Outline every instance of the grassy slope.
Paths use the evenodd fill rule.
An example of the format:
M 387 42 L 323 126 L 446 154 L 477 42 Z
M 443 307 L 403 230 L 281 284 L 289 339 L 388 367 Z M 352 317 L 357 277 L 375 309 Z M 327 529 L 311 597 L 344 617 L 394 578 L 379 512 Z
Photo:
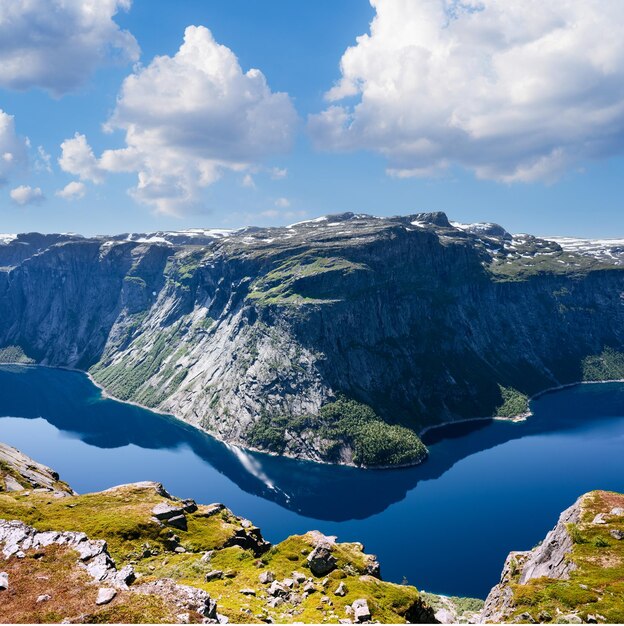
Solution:
M 413 587 L 392 584 L 365 575 L 366 556 L 359 544 L 337 544 L 335 555 L 338 560 L 338 569 L 331 573 L 324 589 L 320 578 L 316 581 L 317 591 L 296 606 L 283 605 L 274 609 L 267 607 L 258 578 L 263 569 L 273 571 L 278 581 L 291 576 L 294 570 L 313 576 L 306 566 L 306 555 L 313 549 L 312 535 L 294 536 L 275 546 L 260 557 L 237 546 L 223 547 L 246 523 L 226 509 L 208 516 L 209 507 L 200 507 L 196 513 L 187 514 L 188 531 L 160 527 L 151 520 L 151 511 L 155 504 L 167 501 L 152 487 L 128 486 L 105 492 L 56 499 L 51 493 L 19 492 L 0 495 L 0 518 L 21 520 L 40 530 L 72 530 L 86 532 L 91 539 L 105 539 L 118 568 L 132 562 L 143 583 L 155 578 L 169 577 L 179 582 L 205 589 L 217 600 L 220 613 L 229 617 L 232 622 L 258 622 L 271 616 L 276 622 L 335 622 L 346 616 L 345 607 L 357 598 L 367 598 L 375 620 L 388 623 L 404 623 L 406 611 L 420 604 L 418 591 Z M 228 577 L 205 583 L 205 573 L 214 569 L 224 570 Z M 333 591 L 342 579 L 349 590 L 345 597 L 334 596 Z M 186 553 L 174 552 L 173 532 L 179 537 L 179 545 L 185 548 Z M 259 597 L 249 597 L 240 593 L 240 588 L 255 588 Z M 210 562 L 201 561 L 202 557 L 207 550 L 216 550 Z M 52 611 L 47 619 L 43 614 L 37 619 L 56 621 Z M 320 601 L 323 595 L 330 596 L 331 604 Z M 118 611 L 110 621 L 118 621 L 121 615 Z

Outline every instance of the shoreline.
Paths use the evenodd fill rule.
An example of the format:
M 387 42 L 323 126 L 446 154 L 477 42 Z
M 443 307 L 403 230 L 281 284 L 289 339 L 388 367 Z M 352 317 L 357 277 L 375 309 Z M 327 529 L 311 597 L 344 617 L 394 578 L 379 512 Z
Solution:
M 624 383 L 624 379 L 611 379 L 591 381 L 579 381 L 558 385 L 541 390 L 528 398 L 529 410 L 510 417 L 499 416 L 483 417 L 477 417 L 464 419 L 452 420 L 433 425 L 427 426 L 417 433 L 420 438 L 427 433 L 438 428 L 442 428 L 447 426 L 473 422 L 486 421 L 501 421 L 515 423 L 520 423 L 526 421 L 533 416 L 533 412 L 530 407 L 531 402 L 547 394 L 582 385 L 597 384 Z
M 252 452 L 273 457 L 282 457 L 297 461 L 372 471 L 384 471 L 406 469 L 417 467 L 426 462 L 429 457 L 428 449 L 424 458 L 416 463 L 386 466 L 359 466 L 352 463 L 331 463 L 327 461 L 301 458 L 288 453 L 279 454 L 227 441 L 216 435 L 198 427 L 172 413 L 156 408 L 146 406 L 131 400 L 122 400 L 109 393 L 104 386 L 95 380 L 90 372 L 80 369 L 67 366 L 58 366 L 34 363 L 27 363 L 0 361 L 0 365 L 19 366 L 33 368 L 40 367 L 77 373 L 86 376 L 91 383 L 100 391 L 102 398 L 134 406 L 143 410 L 149 411 L 174 420 L 182 425 L 192 428 L 226 446 L 235 448 L 243 452 Z M 452 420 L 425 427 L 416 433 L 419 439 L 432 430 L 453 425 L 485 421 L 501 421 L 513 423 L 519 423 L 527 421 L 533 414 L 529 403 L 544 395 L 580 385 L 595 384 L 624 383 L 624 379 L 609 379 L 594 381 L 579 381 L 553 386 L 538 392 L 528 398 L 529 410 L 511 417 L 497 416 L 472 418 Z
M 182 425 L 193 429 L 228 447 L 232 447 L 243 452 L 252 452 L 273 457 L 284 457 L 295 461 L 365 470 L 375 470 L 384 471 L 396 469 L 406 469 L 416 467 L 423 464 L 428 459 L 428 451 L 422 460 L 415 463 L 385 466 L 359 466 L 353 463 L 333 463 L 321 460 L 302 458 L 289 453 L 280 454 L 228 441 L 193 424 L 172 413 L 156 408 L 146 406 L 131 400 L 123 400 L 112 395 L 104 386 L 94 379 L 90 372 L 80 369 L 67 366 L 56 366 L 43 364 L 0 361 L 0 366 L 6 365 L 33 368 L 41 367 L 56 370 L 66 371 L 83 375 L 100 391 L 102 398 L 129 405 L 169 418 Z

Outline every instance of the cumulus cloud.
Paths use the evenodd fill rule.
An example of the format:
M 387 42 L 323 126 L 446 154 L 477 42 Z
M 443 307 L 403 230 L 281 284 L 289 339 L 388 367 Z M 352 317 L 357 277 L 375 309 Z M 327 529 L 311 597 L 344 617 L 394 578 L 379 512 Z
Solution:
M 27 153 L 28 141 L 16 135 L 14 117 L 6 113 L 0 108 L 0 185 L 4 185 L 12 173 L 27 163 Z
M 390 174 L 401 177 L 434 175 L 455 163 L 472 170 L 478 177 L 509 182 L 553 179 L 578 161 L 609 156 L 622 151 L 624 131 L 624 38 L 620 37 L 624 16 L 624 4 L 619 0 L 432 0 L 370 0 L 376 11 L 369 33 L 357 38 L 356 45 L 347 49 L 341 60 L 341 79 L 325 96 L 331 103 L 323 112 L 309 117 L 309 130 L 318 147 L 334 150 L 368 149 L 386 155 Z
M 140 49 L 135 39 L 129 32 L 121 30 L 113 18 L 120 9 L 129 10 L 132 0 L 0 0 L 0 86 L 20 90 L 36 87 L 45 89 L 58 96 L 82 85 L 99 64 L 108 61 L 137 61 Z
M 10 191 L 10 196 L 14 203 L 22 206 L 39 203 L 45 199 L 42 190 L 38 187 L 34 187 L 23 185 L 15 188 Z
M 216 181 L 224 170 L 245 171 L 269 155 L 284 152 L 290 148 L 297 120 L 296 114 L 288 94 L 271 92 L 263 73 L 256 68 L 243 72 L 234 53 L 228 48 L 217 43 L 208 28 L 191 26 L 186 29 L 183 44 L 174 56 L 158 56 L 146 67 L 140 67 L 123 82 L 115 110 L 107 124 L 107 130 L 124 130 L 126 147 L 105 151 L 99 159 L 95 157 L 84 136 L 79 134 L 63 143 L 60 164 L 63 169 L 84 179 L 99 183 L 106 172 L 128 172 L 137 174 L 137 184 L 130 194 L 138 201 L 153 206 L 158 212 L 176 214 L 198 203 L 200 190 Z
M 79 177 L 81 180 L 93 182 L 98 184 L 103 182 L 105 178 L 105 171 L 101 166 L 99 161 L 95 156 L 92 149 L 88 143 L 85 135 L 76 132 L 73 138 L 65 140 L 61 145 L 61 156 L 58 161 L 62 170 Z
M 72 181 L 66 185 L 63 189 L 57 191 L 55 195 L 66 200 L 76 200 L 81 199 L 85 196 L 86 192 L 86 187 L 84 183 L 76 181 Z

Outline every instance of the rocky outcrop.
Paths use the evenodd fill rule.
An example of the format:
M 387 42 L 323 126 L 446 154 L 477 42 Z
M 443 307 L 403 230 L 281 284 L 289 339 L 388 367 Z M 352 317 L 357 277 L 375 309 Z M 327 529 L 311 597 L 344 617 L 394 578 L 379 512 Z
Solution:
M 53 470 L 33 460 L 16 449 L 6 444 L 0 442 L 0 491 L 18 491 L 32 488 L 52 491 L 59 497 L 74 494 L 73 490 L 59 479 L 59 475 Z
M 12 557 L 23 558 L 28 550 L 35 550 L 52 546 L 59 546 L 73 550 L 78 553 L 78 561 L 85 569 L 95 582 L 104 583 L 113 587 L 126 589 L 135 578 L 133 568 L 127 566 L 118 571 L 108 552 L 106 542 L 101 540 L 89 540 L 85 533 L 66 531 L 53 531 L 39 532 L 35 529 L 19 521 L 12 521 L 0 520 L 0 545 L 2 553 L 5 559 Z
M 622 532 L 624 516 L 616 514 L 624 496 L 607 492 L 592 492 L 583 496 L 571 507 L 562 513 L 556 526 L 546 536 L 543 542 L 531 551 L 510 553 L 506 560 L 500 582 L 488 595 L 480 619 L 488 623 L 528 623 L 545 622 L 570 623 L 617 622 L 624 606 L 620 599 L 618 581 L 624 554 L 614 534 Z
M 505 562 L 502 573 L 500 583 L 492 589 L 486 600 L 482 615 L 483 621 L 497 623 L 506 621 L 515 607 L 514 596 L 509 584 L 514 583 L 523 585 L 533 579 L 545 577 L 553 579 L 567 579 L 577 566 L 569 557 L 573 547 L 573 540 L 569 532 L 569 524 L 576 524 L 580 518 L 581 504 L 578 500 L 574 505 L 562 513 L 557 524 L 546 536 L 539 546 L 530 551 L 510 553 Z
M 524 398 L 548 387 L 592 377 L 623 377 L 624 366 L 617 355 L 624 348 L 624 268 L 618 255 L 597 257 L 526 235 L 512 236 L 497 225 L 452 225 L 444 214 L 424 214 L 380 219 L 360 215 L 344 214 L 282 228 L 209 231 L 86 239 L 70 236 L 16 238 L 0 245 L 0 357 L 87 370 L 112 396 L 167 411 L 225 441 L 317 461 L 364 465 L 357 451 L 363 440 L 380 443 L 379 424 L 403 425 L 413 432 L 445 421 L 518 411 L 509 398 Z M 371 407 L 378 419 L 351 438 L 346 430 L 334 439 L 321 410 L 343 395 Z M 423 460 L 425 455 L 417 452 L 408 457 L 410 464 Z M 376 465 L 402 464 L 393 459 Z

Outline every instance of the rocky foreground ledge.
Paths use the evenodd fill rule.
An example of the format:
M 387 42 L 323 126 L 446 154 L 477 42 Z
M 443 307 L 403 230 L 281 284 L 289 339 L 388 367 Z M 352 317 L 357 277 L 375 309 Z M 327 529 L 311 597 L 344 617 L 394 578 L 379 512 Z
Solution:
M 232 513 L 222 504 L 203 505 L 173 497 L 159 483 L 145 482 L 119 486 L 99 493 L 76 495 L 54 472 L 7 446 L 0 445 L 0 623 L 337 623 L 624 623 L 624 495 L 600 491 L 588 493 L 562 514 L 555 528 L 532 551 L 511 553 L 505 563 L 500 583 L 492 589 L 485 603 L 471 598 L 449 598 L 419 592 L 416 588 L 382 581 L 380 563 L 358 543 L 343 543 L 314 531 L 271 545 L 253 523 Z
M 221 504 L 203 505 L 173 497 L 160 484 L 147 482 L 124 485 L 97 493 L 76 495 L 63 483 L 48 480 L 55 474 L 8 447 L 0 448 L 0 622 L 95 623 L 434 623 L 434 613 L 415 588 L 382 581 L 379 563 L 357 543 L 340 543 L 317 532 L 291 537 L 273 547 L 249 520 L 238 517 Z M 18 467 L 37 467 L 42 479 L 21 477 Z

